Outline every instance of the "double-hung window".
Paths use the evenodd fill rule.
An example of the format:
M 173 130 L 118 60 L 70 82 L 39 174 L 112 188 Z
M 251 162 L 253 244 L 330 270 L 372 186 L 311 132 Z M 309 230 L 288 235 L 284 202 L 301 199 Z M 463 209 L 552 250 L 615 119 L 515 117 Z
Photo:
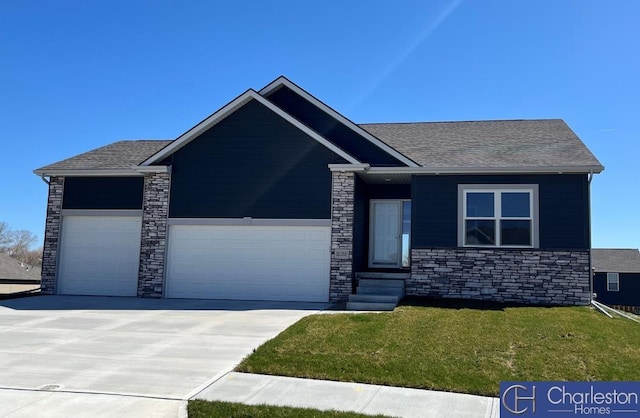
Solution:
M 537 212 L 538 203 L 537 185 L 459 185 L 460 208 L 459 231 L 459 245 L 463 246 L 533 248 L 538 246 L 537 239 Z
M 607 291 L 619 291 L 619 273 L 607 273 Z

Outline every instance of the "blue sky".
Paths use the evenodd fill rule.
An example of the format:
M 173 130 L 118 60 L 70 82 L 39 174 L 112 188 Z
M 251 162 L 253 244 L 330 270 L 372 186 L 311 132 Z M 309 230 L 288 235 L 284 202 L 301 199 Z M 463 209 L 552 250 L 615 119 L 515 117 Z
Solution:
M 43 239 L 47 187 L 31 170 L 120 139 L 173 139 L 250 87 L 258 89 L 280 75 L 284 75 L 355 122 L 387 122 L 551 118 L 563 118 L 607 168 L 592 183 L 592 245 L 599 247 L 640 247 L 640 175 L 636 165 L 640 154 L 640 3 L 636 0 L 598 1 L 583 0 L 349 1 L 144 1 L 24 0 L 0 2 L 0 132 L 5 170 L 0 182 L 0 219 L 15 229 L 27 229 Z

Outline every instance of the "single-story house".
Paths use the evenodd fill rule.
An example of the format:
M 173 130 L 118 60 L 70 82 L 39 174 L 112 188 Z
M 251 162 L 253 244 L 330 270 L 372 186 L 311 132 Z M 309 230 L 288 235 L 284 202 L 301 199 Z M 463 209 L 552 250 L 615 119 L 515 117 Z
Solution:
M 620 307 L 631 310 L 635 308 L 640 308 L 640 251 L 636 249 L 594 249 L 592 251 L 593 279 L 593 288 L 596 295 L 596 300 L 607 305 Z
M 147 297 L 322 301 L 345 301 L 354 290 L 357 272 L 395 272 L 405 283 L 406 294 L 539 304 L 580 305 L 590 302 L 590 180 L 604 168 L 563 120 L 506 120 L 461 122 L 356 124 L 282 76 L 258 91 L 249 89 L 174 140 L 119 141 L 33 171 L 49 183 L 41 292 L 52 294 L 120 295 Z

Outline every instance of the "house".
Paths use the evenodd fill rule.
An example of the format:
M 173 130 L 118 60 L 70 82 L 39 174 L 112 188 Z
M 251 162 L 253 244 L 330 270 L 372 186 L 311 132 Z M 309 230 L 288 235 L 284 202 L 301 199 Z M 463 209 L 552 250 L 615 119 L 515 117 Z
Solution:
M 257 92 L 251 88 L 180 136 L 171 141 L 120 141 L 35 170 L 49 185 L 42 279 L 42 293 L 62 294 L 117 295 L 148 297 L 241 299 L 344 302 L 354 290 L 358 273 L 387 272 L 404 281 L 406 294 L 541 304 L 580 305 L 590 302 L 590 180 L 604 168 L 563 120 L 517 120 L 460 122 L 356 124 L 282 76 Z
M 39 288 L 41 272 L 39 267 L 26 265 L 18 260 L 10 256 L 8 253 L 0 251 L 0 295 L 8 294 L 26 291 L 30 291 Z
M 638 249 L 592 249 L 593 281 L 593 288 L 596 295 L 596 300 L 604 304 L 630 310 L 640 310 L 640 253 Z

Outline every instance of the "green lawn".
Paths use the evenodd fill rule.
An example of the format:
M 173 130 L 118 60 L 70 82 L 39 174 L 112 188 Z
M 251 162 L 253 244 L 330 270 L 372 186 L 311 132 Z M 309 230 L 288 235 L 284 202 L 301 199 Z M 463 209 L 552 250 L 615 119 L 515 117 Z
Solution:
M 623 318 L 611 319 L 587 307 L 563 307 L 551 308 L 529 307 L 437 307 L 400 305 L 393 313 L 347 314 L 325 314 L 306 317 L 259 348 L 239 365 L 236 371 L 401 386 L 497 396 L 500 382 L 504 380 L 567 380 L 571 381 L 608 380 L 640 380 L 640 324 Z
M 211 402 L 199 400 L 195 400 L 188 403 L 188 416 L 191 418 L 212 418 L 216 417 L 225 418 L 370 418 L 372 416 L 355 413 L 331 411 L 320 411 L 311 409 L 301 408 L 280 407 L 263 405 L 253 406 L 235 403 L 221 402 Z M 381 414 L 376 418 L 385 418 Z

